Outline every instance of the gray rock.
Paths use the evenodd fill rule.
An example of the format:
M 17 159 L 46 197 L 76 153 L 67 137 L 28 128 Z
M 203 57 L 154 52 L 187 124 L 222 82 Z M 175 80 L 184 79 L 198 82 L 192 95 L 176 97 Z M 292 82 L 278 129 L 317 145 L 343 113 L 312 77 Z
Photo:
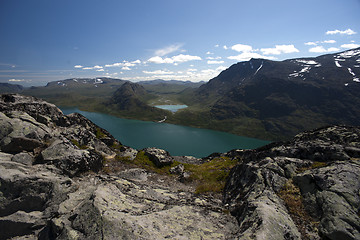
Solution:
M 171 175 L 172 174 L 182 175 L 184 173 L 185 169 L 183 164 L 180 164 L 176 166 L 171 168 L 170 171 Z
M 300 188 L 304 197 L 305 205 L 308 210 L 312 214 L 314 218 L 320 221 L 320 226 L 319 230 L 321 234 L 329 239 L 360 239 L 360 218 L 358 214 L 360 203 L 359 191 L 360 187 L 360 164 L 356 162 L 336 162 L 328 166 L 310 171 L 297 175 L 294 179 Z
M 149 158 L 156 166 L 161 167 L 168 165 L 170 165 L 173 163 L 173 159 L 168 152 L 162 149 L 154 148 L 146 148 L 142 150 L 145 152 L 145 153 Z
M 147 181 L 148 177 L 148 174 L 146 170 L 139 168 L 134 168 L 132 169 L 128 169 L 117 174 L 123 178 L 130 180 L 141 181 Z
M 30 153 L 24 152 L 20 153 L 19 153 L 15 155 L 11 158 L 12 161 L 20 163 L 27 165 L 32 165 L 34 161 L 34 158 Z
M 71 176 L 73 176 L 81 172 L 89 170 L 97 171 L 101 168 L 102 164 L 102 157 L 94 151 L 82 150 L 74 148 L 70 143 L 58 140 L 48 147 L 41 152 L 41 157 L 42 161 L 46 163 L 48 162 L 53 164 L 58 167 Z

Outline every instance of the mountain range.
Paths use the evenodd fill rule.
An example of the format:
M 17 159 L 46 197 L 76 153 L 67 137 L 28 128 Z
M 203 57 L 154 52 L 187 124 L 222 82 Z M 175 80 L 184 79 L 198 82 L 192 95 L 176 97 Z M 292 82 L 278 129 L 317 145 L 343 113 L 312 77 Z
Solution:
M 103 112 L 122 117 L 156 121 L 168 115 L 166 122 L 204 128 L 214 129 L 241 135 L 270 140 L 284 140 L 300 132 L 332 124 L 360 125 L 360 98 L 358 94 L 360 90 L 360 48 L 332 54 L 328 54 L 313 58 L 300 58 L 281 61 L 275 61 L 264 59 L 254 59 L 234 64 L 206 83 L 195 83 L 180 81 L 166 81 L 162 80 L 146 81 L 135 83 L 118 79 L 105 78 L 83 79 L 70 79 L 53 82 L 44 87 L 34 87 L 22 91 L 23 94 L 40 97 L 59 106 L 68 106 L 77 107 L 84 110 Z M 154 106 L 164 104 L 184 104 L 189 107 L 173 114 L 162 110 L 155 109 Z M 132 90 L 141 89 L 141 93 Z M 126 82 L 125 88 L 121 89 Z

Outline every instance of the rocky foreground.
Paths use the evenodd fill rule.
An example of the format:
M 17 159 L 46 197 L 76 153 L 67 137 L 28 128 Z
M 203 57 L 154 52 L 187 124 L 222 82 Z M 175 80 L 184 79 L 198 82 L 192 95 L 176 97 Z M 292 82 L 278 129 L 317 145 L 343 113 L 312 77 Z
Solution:
M 289 142 L 271 144 L 256 150 L 235 150 L 222 154 L 214 154 L 202 160 L 188 157 L 174 157 L 159 149 L 147 149 L 140 151 L 122 145 L 107 132 L 79 114 L 64 115 L 56 106 L 35 98 L 16 95 L 1 95 L 0 103 L 0 239 L 343 239 L 360 239 L 360 127 L 333 126 L 299 134 Z M 190 163 L 201 166 L 215 159 L 237 160 L 237 164 L 231 171 L 221 196 L 209 193 L 199 195 L 192 179 L 193 172 L 186 170 Z M 163 172 L 141 168 L 131 162 L 139 158 L 141 152 Z

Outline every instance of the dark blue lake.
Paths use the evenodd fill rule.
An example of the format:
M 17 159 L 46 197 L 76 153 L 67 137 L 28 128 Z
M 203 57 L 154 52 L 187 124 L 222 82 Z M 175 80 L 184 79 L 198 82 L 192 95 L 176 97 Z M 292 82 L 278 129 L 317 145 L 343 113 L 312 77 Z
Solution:
M 123 144 L 136 149 L 142 149 L 148 147 L 155 147 L 167 150 L 172 156 L 186 156 L 205 157 L 214 152 L 226 152 L 233 149 L 253 149 L 269 143 L 269 141 L 262 140 L 235 135 L 223 132 L 189 127 L 171 124 L 124 119 L 101 113 L 89 112 L 81 111 L 76 108 L 62 108 L 63 113 L 66 114 L 77 112 L 86 117 L 99 126 L 107 130 L 117 139 Z

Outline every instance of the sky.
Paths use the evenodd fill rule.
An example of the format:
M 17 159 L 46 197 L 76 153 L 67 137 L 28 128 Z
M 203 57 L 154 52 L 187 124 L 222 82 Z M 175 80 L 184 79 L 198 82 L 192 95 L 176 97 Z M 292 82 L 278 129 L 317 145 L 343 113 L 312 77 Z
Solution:
M 360 0 L 260 0 L 254 1 L 232 0 L 63 0 L 0 0 L 0 81 L 28 86 L 40 86 L 52 81 L 74 78 L 112 77 L 136 82 L 157 79 L 194 81 L 208 81 L 233 64 L 253 58 L 262 58 L 280 61 L 291 58 L 312 57 L 342 51 L 360 46 Z

